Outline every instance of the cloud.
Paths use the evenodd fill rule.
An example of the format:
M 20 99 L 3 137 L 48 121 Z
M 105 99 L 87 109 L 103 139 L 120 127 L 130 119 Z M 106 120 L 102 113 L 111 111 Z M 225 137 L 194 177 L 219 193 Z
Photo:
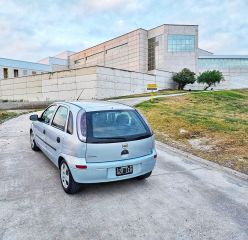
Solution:
M 41 1 L 21 0 L 0 0 L 1 5 L 0 12 L 0 57 L 14 58 L 35 61 L 50 55 L 51 56 L 61 51 L 68 50 L 78 51 L 94 45 L 130 31 L 138 27 L 142 27 L 148 29 L 164 23 L 199 24 L 199 46 L 213 52 L 220 54 L 248 54 L 248 20 L 247 16 L 248 8 L 248 4 L 247 0 L 178 0 L 179 1 L 167 0 L 160 1 L 152 0 L 68 0 L 45 0 Z
M 92 0 L 88 1 L 84 0 L 80 0 L 79 3 L 75 5 L 76 12 L 82 12 L 87 14 L 98 13 L 116 11 L 134 11 L 139 9 L 142 8 L 142 1 L 134 0 L 100 0 L 102 1 L 96 0 Z

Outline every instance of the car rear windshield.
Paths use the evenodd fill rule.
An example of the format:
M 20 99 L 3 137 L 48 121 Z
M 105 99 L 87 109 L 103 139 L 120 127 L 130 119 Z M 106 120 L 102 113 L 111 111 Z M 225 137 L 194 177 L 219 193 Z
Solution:
M 133 110 L 110 110 L 108 111 L 87 112 L 87 142 L 92 143 L 110 143 L 117 142 L 130 141 L 137 140 L 145 138 L 150 137 L 152 134 L 149 128 L 144 120 L 137 111 Z

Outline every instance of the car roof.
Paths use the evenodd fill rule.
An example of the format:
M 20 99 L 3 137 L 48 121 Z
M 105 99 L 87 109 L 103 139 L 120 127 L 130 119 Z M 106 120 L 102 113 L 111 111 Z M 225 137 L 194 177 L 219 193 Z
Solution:
M 86 112 L 96 111 L 113 110 L 132 110 L 133 108 L 129 106 L 122 104 L 114 102 L 109 101 L 91 100 L 87 100 L 83 101 L 79 101 L 67 102 L 67 103 L 75 105 L 79 107 L 79 108 L 83 108 Z

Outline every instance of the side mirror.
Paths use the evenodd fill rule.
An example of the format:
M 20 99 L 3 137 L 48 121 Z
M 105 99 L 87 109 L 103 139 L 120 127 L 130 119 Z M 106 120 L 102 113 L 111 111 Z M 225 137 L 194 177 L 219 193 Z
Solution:
M 32 121 L 38 121 L 38 115 L 36 114 L 32 115 L 28 118 Z

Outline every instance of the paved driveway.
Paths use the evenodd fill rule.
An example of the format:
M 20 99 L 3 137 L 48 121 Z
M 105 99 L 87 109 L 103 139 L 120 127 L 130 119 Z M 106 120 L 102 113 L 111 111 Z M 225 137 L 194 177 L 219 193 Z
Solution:
M 129 98 L 109 100 L 110 101 L 117 102 L 125 104 L 132 106 L 133 106 L 139 103 L 150 100 L 150 96 L 146 97 L 143 97 Z M 162 98 L 171 97 L 180 96 L 188 94 L 189 93 L 174 93 L 176 94 L 160 95 L 154 96 L 154 98 Z
M 33 152 L 29 146 L 29 124 L 28 115 L 24 115 L 14 119 L 10 120 L 0 126 L 0 239 L 33 239 L 80 239 L 84 240 L 91 239 L 177 239 L 213 239 L 224 240 L 237 239 L 248 240 L 248 182 L 219 169 L 205 164 L 163 145 L 158 144 L 158 157 L 156 169 L 151 177 L 144 181 L 131 180 L 120 182 L 88 185 L 84 186 L 79 194 L 73 195 L 68 195 L 64 193 L 60 184 L 58 171 L 42 153 Z

